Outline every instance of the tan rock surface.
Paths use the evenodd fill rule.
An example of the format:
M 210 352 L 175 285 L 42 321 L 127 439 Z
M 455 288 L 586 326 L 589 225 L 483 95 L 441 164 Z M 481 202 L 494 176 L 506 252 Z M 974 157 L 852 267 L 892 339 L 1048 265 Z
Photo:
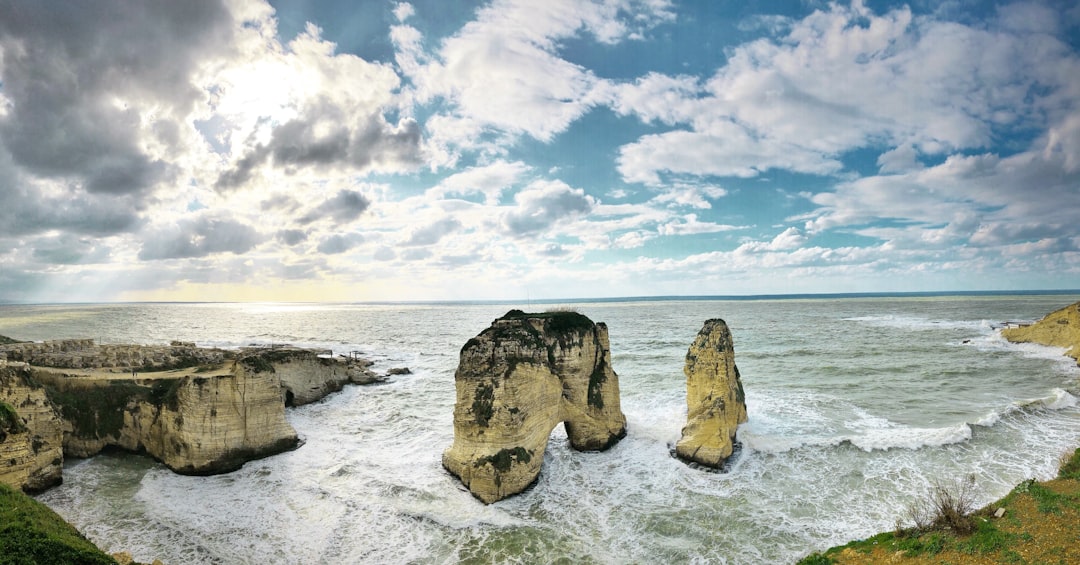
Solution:
M 1080 362 L 1080 301 L 1046 315 L 1043 319 L 1031 325 L 1013 328 L 1006 328 L 1001 331 L 1003 337 L 1014 343 L 1035 343 L 1043 345 L 1066 348 L 1066 354 Z
M 733 343 L 730 330 L 722 319 L 711 319 L 706 322 L 689 348 L 684 369 L 687 380 L 687 400 L 688 408 L 687 423 L 682 431 L 682 436 L 676 445 L 676 454 L 682 459 L 713 468 L 720 468 L 733 451 L 737 427 L 748 419 L 740 375 L 735 362 Z
M 21 424 L 13 433 L 0 433 L 3 437 L 0 441 L 0 483 L 31 492 L 41 491 L 62 482 L 63 444 L 63 423 L 48 399 L 44 389 L 32 382 L 30 369 L 22 365 L 0 363 L 0 400 L 14 411 Z
M 577 450 L 605 450 L 625 435 L 625 418 L 620 407 L 618 379 L 611 366 L 607 327 L 574 312 L 534 314 L 512 311 L 464 345 L 455 377 L 454 444 L 443 455 L 443 466 L 461 479 L 475 497 L 488 504 L 524 490 L 537 479 L 550 433 L 556 425 L 564 422 L 571 445 Z

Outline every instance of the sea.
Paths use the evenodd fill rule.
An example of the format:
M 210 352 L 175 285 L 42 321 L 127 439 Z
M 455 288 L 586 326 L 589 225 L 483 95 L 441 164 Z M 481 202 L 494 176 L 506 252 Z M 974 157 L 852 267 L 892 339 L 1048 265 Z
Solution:
M 377 373 L 403 366 L 412 370 L 381 385 L 351 386 L 314 404 L 288 410 L 288 418 L 304 442 L 294 451 L 247 463 L 237 472 L 209 477 L 179 476 L 146 456 L 118 453 L 65 461 L 63 485 L 37 496 L 107 552 L 127 551 L 140 561 L 160 559 L 168 564 L 463 563 L 687 563 L 754 564 L 791 563 L 817 550 L 894 529 L 933 486 L 973 477 L 978 505 L 998 499 L 1025 479 L 1052 479 L 1065 455 L 1080 445 L 1080 369 L 1057 348 L 1007 343 L 996 329 L 1004 322 L 1031 321 L 1080 299 L 1080 294 L 650 300 L 550 303 L 367 304 L 177 303 L 0 306 L 0 334 L 26 340 L 92 338 L 101 343 L 165 344 L 174 339 L 223 348 L 287 343 L 367 356 Z M 484 506 L 441 467 L 441 455 L 453 442 L 454 374 L 462 344 L 511 308 L 536 311 L 567 307 L 607 324 L 628 427 L 626 438 L 605 453 L 571 450 L 562 425 L 553 429 L 537 483 L 518 496 Z M 741 448 L 726 473 L 692 468 L 670 455 L 686 418 L 684 359 L 689 346 L 706 319 L 723 318 L 731 328 L 750 419 L 737 430 Z

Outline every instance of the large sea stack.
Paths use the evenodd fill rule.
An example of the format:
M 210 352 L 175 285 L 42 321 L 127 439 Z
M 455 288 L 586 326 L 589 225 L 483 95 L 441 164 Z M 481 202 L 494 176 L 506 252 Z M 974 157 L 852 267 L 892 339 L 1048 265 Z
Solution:
M 521 492 L 537 479 L 550 433 L 558 423 L 564 423 L 572 448 L 585 451 L 607 450 L 625 435 L 625 419 L 620 406 L 618 379 L 611 366 L 607 327 L 573 311 L 530 314 L 513 309 L 463 346 L 455 376 L 454 443 L 443 455 L 443 466 L 461 480 L 477 498 L 487 504 Z
M 737 426 L 747 420 L 744 393 L 734 355 L 732 336 L 725 322 L 719 318 L 707 320 L 687 352 L 684 370 L 687 381 L 687 401 L 688 409 L 687 422 L 676 445 L 676 455 L 684 460 L 712 468 L 721 468 L 733 451 Z

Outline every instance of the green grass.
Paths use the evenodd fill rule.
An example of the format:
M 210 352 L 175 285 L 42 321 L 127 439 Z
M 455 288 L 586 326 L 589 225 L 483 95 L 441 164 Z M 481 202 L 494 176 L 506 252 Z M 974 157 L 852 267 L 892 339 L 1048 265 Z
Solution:
M 1076 480 L 1080 480 L 1080 449 L 1076 449 L 1071 456 L 1062 466 L 1059 472 L 1059 478 Z
M 47 507 L 21 492 L 0 483 L 0 565 L 72 564 L 81 565 L 115 565 L 115 561 L 80 534 L 76 529 Z

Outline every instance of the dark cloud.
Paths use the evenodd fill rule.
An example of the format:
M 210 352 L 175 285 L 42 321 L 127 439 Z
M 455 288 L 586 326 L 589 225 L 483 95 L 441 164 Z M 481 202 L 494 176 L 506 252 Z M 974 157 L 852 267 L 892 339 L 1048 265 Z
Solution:
M 317 247 L 318 252 L 326 254 L 339 254 L 347 251 L 358 245 L 363 241 L 362 237 L 357 234 L 335 234 L 324 239 Z
M 68 187 L 60 192 L 43 190 L 38 183 L 14 171 L 8 156 L 0 153 L 0 234 L 30 236 L 54 230 L 59 230 L 78 235 L 103 236 L 128 231 L 139 224 L 138 210 L 139 204 L 133 196 L 91 195 L 76 187 Z
M 54 264 L 81 264 L 100 263 L 105 261 L 109 258 L 110 252 L 109 248 L 100 244 L 93 239 L 76 237 L 69 234 L 54 237 L 47 237 L 33 243 L 33 258 L 41 263 Z
M 302 216 L 298 221 L 301 225 L 306 225 L 322 219 L 330 219 L 337 225 L 348 223 L 359 217 L 371 204 L 370 200 L 360 192 L 349 190 L 342 190 L 333 197 L 325 201 Z
M 222 173 L 214 186 L 219 190 L 227 190 L 239 187 L 251 179 L 256 168 L 268 162 L 277 167 L 315 167 L 346 166 L 365 172 L 374 169 L 400 170 L 413 168 L 421 163 L 421 134 L 419 125 L 414 120 L 404 119 L 395 127 L 385 121 L 379 108 L 374 109 L 375 113 L 357 121 L 332 102 L 323 99 L 307 109 L 304 116 L 275 127 L 269 143 L 251 146 L 233 168 Z
M 184 258 L 197 258 L 219 253 L 243 254 L 265 239 L 262 235 L 249 225 L 231 219 L 203 216 L 193 220 L 184 221 L 170 229 L 163 230 L 151 236 L 143 245 L 138 255 L 139 259 L 146 260 Z
M 308 236 L 308 233 L 304 231 L 295 229 L 279 230 L 275 235 L 276 240 L 288 246 L 296 245 L 306 240 Z
M 404 245 L 409 246 L 421 246 L 432 245 L 439 242 L 443 237 L 459 229 L 462 225 L 457 219 L 450 217 L 446 217 L 430 225 L 414 230 Z
M 561 182 L 553 182 L 525 190 L 517 195 L 518 207 L 503 217 L 503 228 L 515 237 L 535 235 L 561 220 L 590 212 L 595 205 L 595 200 L 580 189 L 575 189 Z
M 195 65 L 228 41 L 232 29 L 230 15 L 219 0 L 125 2 L 120 0 L 73 3 L 48 0 L 31 2 L 0 0 L 0 49 L 3 53 L 3 89 L 13 108 L 0 122 L 0 141 L 17 165 L 36 176 L 72 180 L 92 194 L 128 194 L 144 192 L 171 172 L 169 166 L 142 151 L 140 107 L 154 106 L 158 114 L 186 115 L 201 94 L 189 79 Z M 165 144 L 177 138 L 176 127 L 152 123 L 149 133 Z

